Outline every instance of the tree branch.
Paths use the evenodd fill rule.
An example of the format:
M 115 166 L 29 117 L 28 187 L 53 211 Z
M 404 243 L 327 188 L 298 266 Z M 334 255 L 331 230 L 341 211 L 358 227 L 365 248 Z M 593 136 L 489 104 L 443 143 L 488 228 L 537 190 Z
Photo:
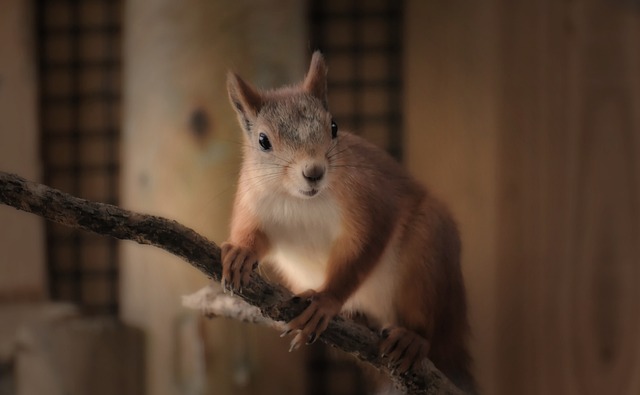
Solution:
M 124 240 L 156 246 L 182 258 L 215 281 L 220 281 L 222 271 L 219 247 L 194 231 L 174 221 L 159 217 L 132 212 L 111 205 L 89 201 L 72 196 L 44 185 L 28 181 L 16 175 L 0 172 L 0 202 L 20 210 L 36 214 L 56 223 Z M 419 371 L 400 376 L 394 372 L 387 358 L 383 358 L 378 354 L 377 345 L 381 339 L 379 335 L 367 328 L 342 317 L 336 317 L 319 339 L 325 343 L 345 351 L 387 373 L 398 387 L 408 394 L 462 394 L 430 361 L 426 361 Z M 307 305 L 304 301 L 293 302 L 291 293 L 283 287 L 268 283 L 254 272 L 250 283 L 239 296 L 250 304 L 257 307 L 262 315 L 274 321 L 287 322 L 301 313 Z

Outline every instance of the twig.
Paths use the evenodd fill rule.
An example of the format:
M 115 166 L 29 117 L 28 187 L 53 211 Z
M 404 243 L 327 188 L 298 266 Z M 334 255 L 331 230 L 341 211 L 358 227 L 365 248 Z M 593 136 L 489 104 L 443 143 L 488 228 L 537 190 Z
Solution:
M 222 270 L 219 247 L 194 231 L 174 221 L 159 217 L 132 212 L 111 205 L 89 201 L 72 196 L 44 185 L 28 181 L 16 175 L 0 172 L 0 202 L 24 211 L 36 214 L 56 223 L 121 239 L 156 246 L 182 258 L 214 280 L 219 282 Z M 403 375 L 397 375 L 389 365 L 389 361 L 378 354 L 377 345 L 381 339 L 379 335 L 367 328 L 342 317 L 336 317 L 320 337 L 323 342 L 347 352 L 389 374 L 397 386 L 407 394 L 462 394 L 429 360 L 424 362 L 421 371 Z M 254 272 L 250 284 L 244 288 L 241 298 L 259 309 L 262 315 L 275 321 L 288 322 L 302 312 L 306 306 L 304 301 L 295 302 L 290 292 L 278 285 L 268 283 Z
M 212 283 L 191 294 L 182 297 L 182 305 L 188 308 L 198 310 L 204 315 L 209 318 L 222 317 L 228 318 L 243 322 L 267 326 L 282 332 L 286 329 L 283 322 L 274 321 L 262 314 L 259 308 L 250 304 L 236 296 L 228 294 L 223 292 L 221 287 L 215 287 Z

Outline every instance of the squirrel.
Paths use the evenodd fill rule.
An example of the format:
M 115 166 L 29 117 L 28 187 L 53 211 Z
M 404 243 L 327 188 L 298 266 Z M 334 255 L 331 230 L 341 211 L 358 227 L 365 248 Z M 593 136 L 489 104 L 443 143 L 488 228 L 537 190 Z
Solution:
M 281 275 L 285 285 L 298 297 L 309 301 L 308 307 L 288 324 L 286 334 L 294 332 L 291 349 L 314 342 L 336 314 L 354 312 L 363 313 L 382 333 L 380 352 L 389 357 L 395 369 L 403 374 L 427 357 L 461 389 L 475 392 L 474 380 L 470 370 L 471 361 L 466 344 L 469 330 L 465 291 L 460 264 L 460 239 L 456 224 L 446 206 L 419 184 L 386 152 L 356 135 L 339 130 L 329 111 L 327 95 L 327 68 L 321 52 L 315 51 L 303 83 L 268 91 L 256 89 L 231 71 L 227 77 L 228 95 L 244 133 L 243 158 L 231 221 L 230 237 L 221 247 L 223 271 L 222 283 L 225 290 L 241 291 L 258 263 L 268 265 Z

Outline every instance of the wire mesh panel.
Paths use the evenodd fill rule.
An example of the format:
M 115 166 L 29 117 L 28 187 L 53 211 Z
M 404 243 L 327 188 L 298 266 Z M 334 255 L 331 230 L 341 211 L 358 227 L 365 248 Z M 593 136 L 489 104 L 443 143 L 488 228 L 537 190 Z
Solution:
M 311 0 L 311 41 L 313 49 L 318 48 L 325 54 L 329 65 L 328 84 L 330 110 L 342 128 L 363 136 L 389 151 L 392 155 L 400 159 L 402 155 L 402 22 L 403 2 L 399 0 Z
M 402 158 L 402 40 L 403 2 L 398 0 L 311 0 L 310 5 L 311 49 L 319 49 L 324 53 L 329 67 L 328 80 L 329 107 L 340 128 L 361 135 L 386 150 L 398 159 Z M 329 394 L 364 394 L 372 391 L 372 383 L 365 382 L 359 368 L 349 360 L 333 357 L 323 347 L 314 347 L 309 366 L 309 393 L 314 395 Z
M 42 138 L 42 151 L 45 183 L 69 193 L 93 200 L 117 204 L 118 182 L 120 84 L 121 2 L 112 0 L 38 0 L 37 5 L 37 17 L 40 83 L 40 110 Z M 52 299 L 75 302 L 86 312 L 96 314 L 116 314 L 118 306 L 117 295 L 117 246 L 114 240 L 70 229 L 54 224 L 47 224 L 47 238 L 49 285 Z

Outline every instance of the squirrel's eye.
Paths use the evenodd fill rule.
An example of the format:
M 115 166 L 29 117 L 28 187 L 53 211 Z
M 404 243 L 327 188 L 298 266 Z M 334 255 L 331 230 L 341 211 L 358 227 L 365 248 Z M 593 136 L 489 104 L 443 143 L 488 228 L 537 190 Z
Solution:
M 268 138 L 264 133 L 260 133 L 259 136 L 259 144 L 261 147 L 263 151 L 267 151 L 271 150 L 272 147 L 270 142 Z
M 338 127 L 338 126 L 336 122 L 332 120 L 331 125 L 332 138 L 334 139 L 337 137 Z

